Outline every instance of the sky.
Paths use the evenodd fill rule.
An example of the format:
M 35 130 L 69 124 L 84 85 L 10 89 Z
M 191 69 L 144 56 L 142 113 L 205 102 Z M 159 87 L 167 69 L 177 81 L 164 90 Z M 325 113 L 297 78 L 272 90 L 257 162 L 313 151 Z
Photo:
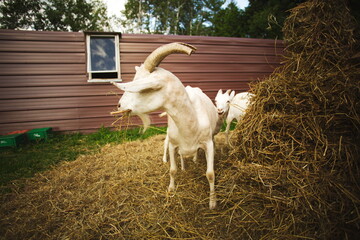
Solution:
M 128 0 L 103 0 L 107 5 L 108 11 L 108 13 L 111 17 L 111 15 L 115 15 L 119 17 L 120 17 L 120 11 L 125 9 L 124 8 L 125 2 Z M 237 4 L 237 6 L 241 9 L 243 9 L 248 6 L 249 3 L 248 0 L 234 0 Z M 227 0 L 227 4 L 231 2 L 231 0 Z

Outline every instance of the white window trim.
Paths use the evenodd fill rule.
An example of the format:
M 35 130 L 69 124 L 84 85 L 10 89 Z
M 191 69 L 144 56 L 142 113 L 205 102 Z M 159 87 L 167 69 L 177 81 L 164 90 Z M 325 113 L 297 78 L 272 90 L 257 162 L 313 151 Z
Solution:
M 86 51 L 87 65 L 87 70 L 88 78 L 87 82 L 91 83 L 104 82 L 122 82 L 121 76 L 120 59 L 119 34 L 87 34 L 86 37 L 86 45 L 87 53 Z M 114 37 L 115 41 L 115 50 L 116 66 L 116 70 L 114 71 L 96 71 L 97 72 L 95 73 L 106 72 L 117 72 L 118 74 L 118 78 L 97 78 L 93 79 L 91 74 L 95 72 L 95 71 L 91 71 L 91 64 L 90 43 L 90 38 L 92 37 Z

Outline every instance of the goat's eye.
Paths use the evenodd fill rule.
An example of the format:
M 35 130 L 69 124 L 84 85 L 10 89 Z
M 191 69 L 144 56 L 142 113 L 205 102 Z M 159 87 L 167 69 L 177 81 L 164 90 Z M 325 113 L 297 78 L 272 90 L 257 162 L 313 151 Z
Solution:
M 227 101 L 227 103 L 230 103 L 230 101 Z

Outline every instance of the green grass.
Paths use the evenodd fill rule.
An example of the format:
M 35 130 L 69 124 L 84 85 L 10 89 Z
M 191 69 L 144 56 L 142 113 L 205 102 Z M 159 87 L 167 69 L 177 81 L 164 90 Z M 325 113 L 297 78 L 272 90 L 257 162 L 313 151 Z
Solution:
M 138 139 L 145 139 L 153 135 L 164 133 L 166 133 L 166 127 L 148 129 L 144 134 L 141 133 L 139 128 L 119 131 L 113 131 L 108 128 L 101 127 L 97 132 L 90 134 L 82 134 L 78 133 L 70 134 L 55 134 L 46 142 L 42 141 L 35 143 L 29 143 L 20 145 L 18 148 L 0 148 L 0 186 L 5 186 L 15 179 L 32 177 L 36 173 L 46 170 L 59 163 L 65 161 L 74 161 L 79 155 L 93 153 L 97 151 L 103 146 L 110 143 L 120 143 L 126 141 L 130 141 Z
M 230 126 L 230 130 L 234 130 L 236 127 L 237 121 L 235 120 L 231 122 Z M 221 132 L 225 131 L 226 127 L 226 126 L 225 122 L 224 122 L 220 130 Z

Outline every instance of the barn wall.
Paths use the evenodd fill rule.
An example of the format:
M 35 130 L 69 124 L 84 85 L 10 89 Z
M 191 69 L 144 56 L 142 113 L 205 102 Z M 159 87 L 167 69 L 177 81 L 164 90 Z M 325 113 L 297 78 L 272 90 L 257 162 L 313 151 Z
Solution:
M 85 38 L 83 33 L 0 30 L 0 134 L 16 130 L 29 129 L 41 127 L 53 127 L 57 131 L 74 131 L 89 132 L 94 131 L 103 125 L 108 127 L 116 119 L 108 114 L 114 109 L 121 93 L 109 83 L 88 83 L 86 73 L 86 56 Z M 232 89 L 239 92 L 248 90 L 250 82 L 260 79 L 270 74 L 279 64 L 283 48 L 282 41 L 254 39 L 214 37 L 147 35 L 123 34 L 120 43 L 121 75 L 124 82 L 130 81 L 135 73 L 134 66 L 141 64 L 149 53 L 157 47 L 166 43 L 177 41 L 193 44 L 198 50 L 191 56 L 177 54 L 167 57 L 160 66 L 171 71 L 181 79 L 185 85 L 198 86 L 213 100 L 218 89 Z M 160 125 L 166 124 L 166 118 L 159 118 L 156 113 L 152 115 L 153 123 Z M 139 120 L 135 118 L 132 122 L 133 125 L 139 124 Z

